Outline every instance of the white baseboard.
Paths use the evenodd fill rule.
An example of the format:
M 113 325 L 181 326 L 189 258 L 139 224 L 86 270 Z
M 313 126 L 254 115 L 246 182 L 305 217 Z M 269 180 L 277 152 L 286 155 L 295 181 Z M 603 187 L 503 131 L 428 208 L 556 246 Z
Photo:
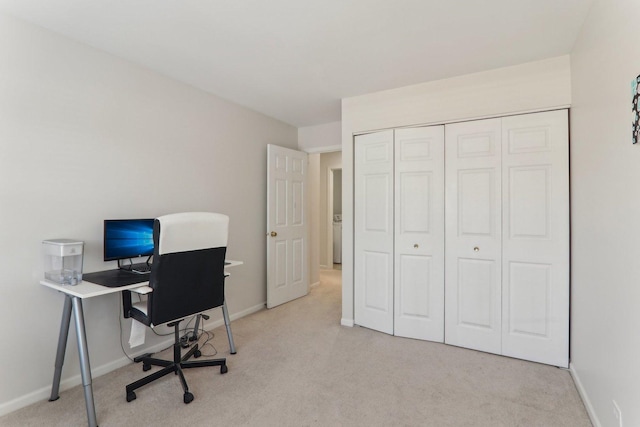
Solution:
M 51 385 L 37 390 L 7 402 L 3 403 L 0 407 L 0 417 L 5 415 L 29 405 L 49 398 L 51 393 Z M 61 384 L 61 391 L 63 387 L 63 384 Z M 51 376 L 53 377 L 53 371 Z
M 320 284 L 320 281 L 318 281 L 310 285 L 310 288 L 317 286 Z
M 229 315 L 231 321 L 236 320 L 259 311 L 265 308 L 266 302 L 262 303 L 254 306 L 239 312 Z M 212 320 L 204 323 L 204 329 L 209 330 L 214 329 L 223 325 L 224 325 L 224 320 L 225 319 L 221 318 L 216 320 Z
M 576 370 L 573 364 L 574 363 L 570 363 L 569 370 L 573 379 L 580 396 L 584 404 L 590 419 L 594 427 L 602 427 L 600 422 L 588 396 L 584 388 Z
M 32 392 L 7 402 L 0 405 L 0 416 L 5 415 L 34 403 L 50 398 L 51 394 L 51 384 L 48 385 Z M 121 356 L 123 357 L 91 369 L 92 379 L 98 378 L 103 375 L 132 363 L 126 356 Z M 129 355 L 132 358 L 147 353 L 154 353 L 171 346 L 173 342 L 173 338 L 169 338 L 161 342 L 137 351 Z M 60 382 L 60 393 L 81 384 L 81 375 L 78 374 L 65 379 Z M 232 321 L 264 309 L 266 303 L 262 303 L 239 312 L 229 315 Z M 207 322 L 204 326 L 205 330 L 209 330 L 224 325 L 224 320 L 221 318 L 215 321 Z M 53 369 L 51 373 L 51 378 L 53 378 Z
M 31 404 L 50 398 L 51 394 L 51 383 L 44 387 L 0 405 L 0 416 L 2 416 Z M 91 368 L 92 379 L 94 379 L 131 363 L 131 361 L 125 356 L 122 357 L 92 369 Z M 172 344 L 173 339 L 168 339 L 150 347 L 142 349 L 129 355 L 132 359 L 142 354 L 156 352 L 166 348 Z M 59 393 L 81 384 L 81 375 L 78 374 L 60 381 Z M 51 373 L 51 378 L 53 378 L 53 369 Z
M 342 326 L 353 327 L 354 325 L 354 320 L 352 319 L 348 319 L 342 318 L 341 320 L 341 324 Z
M 3 416 L 17 410 L 29 405 L 49 398 L 51 393 L 51 385 L 47 386 L 7 402 L 3 403 L 0 407 L 0 416 Z M 64 385 L 62 383 L 60 389 L 62 390 Z M 50 376 L 53 377 L 53 371 Z

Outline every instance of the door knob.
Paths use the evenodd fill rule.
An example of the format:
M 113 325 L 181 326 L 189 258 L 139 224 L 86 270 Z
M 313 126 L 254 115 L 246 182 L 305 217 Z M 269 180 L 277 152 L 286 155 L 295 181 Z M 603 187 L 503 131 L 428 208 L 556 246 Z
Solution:
M 419 246 L 417 243 L 412 246 L 415 248 L 419 248 Z
M 474 247 L 473 250 L 475 252 L 479 252 L 480 248 L 479 250 L 479 247 Z
M 277 232 L 273 231 L 271 231 L 270 234 L 271 237 L 275 237 L 277 236 Z

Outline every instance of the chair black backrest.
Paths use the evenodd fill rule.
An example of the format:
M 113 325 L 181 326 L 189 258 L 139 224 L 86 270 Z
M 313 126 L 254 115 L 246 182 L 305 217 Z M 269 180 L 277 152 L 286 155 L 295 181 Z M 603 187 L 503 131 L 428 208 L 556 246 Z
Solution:
M 149 285 L 154 290 L 149 295 L 147 306 L 147 313 L 153 325 L 158 325 L 220 306 L 224 303 L 224 264 L 228 235 L 228 217 L 222 214 L 199 212 L 189 212 L 162 216 L 156 219 L 154 225 L 154 254 Z

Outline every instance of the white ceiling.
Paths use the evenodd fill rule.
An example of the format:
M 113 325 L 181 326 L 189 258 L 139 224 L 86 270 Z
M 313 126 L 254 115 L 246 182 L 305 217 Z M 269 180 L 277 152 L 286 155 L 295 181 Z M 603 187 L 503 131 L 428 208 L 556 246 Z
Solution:
M 570 53 L 593 0 L 0 0 L 0 10 L 116 55 L 298 127 L 340 121 L 340 98 L 347 97 L 506 66 Z

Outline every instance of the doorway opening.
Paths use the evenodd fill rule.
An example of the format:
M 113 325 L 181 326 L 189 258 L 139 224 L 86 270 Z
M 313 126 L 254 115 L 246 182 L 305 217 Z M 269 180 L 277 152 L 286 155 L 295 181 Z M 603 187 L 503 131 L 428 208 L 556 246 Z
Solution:
M 315 264 L 320 270 L 327 269 L 341 269 L 342 257 L 342 221 L 342 151 L 318 153 L 317 157 L 311 159 L 316 162 L 317 190 L 316 196 L 311 196 L 312 200 L 316 200 L 318 204 L 312 207 L 312 215 L 316 213 L 317 235 L 316 246 L 318 250 Z

